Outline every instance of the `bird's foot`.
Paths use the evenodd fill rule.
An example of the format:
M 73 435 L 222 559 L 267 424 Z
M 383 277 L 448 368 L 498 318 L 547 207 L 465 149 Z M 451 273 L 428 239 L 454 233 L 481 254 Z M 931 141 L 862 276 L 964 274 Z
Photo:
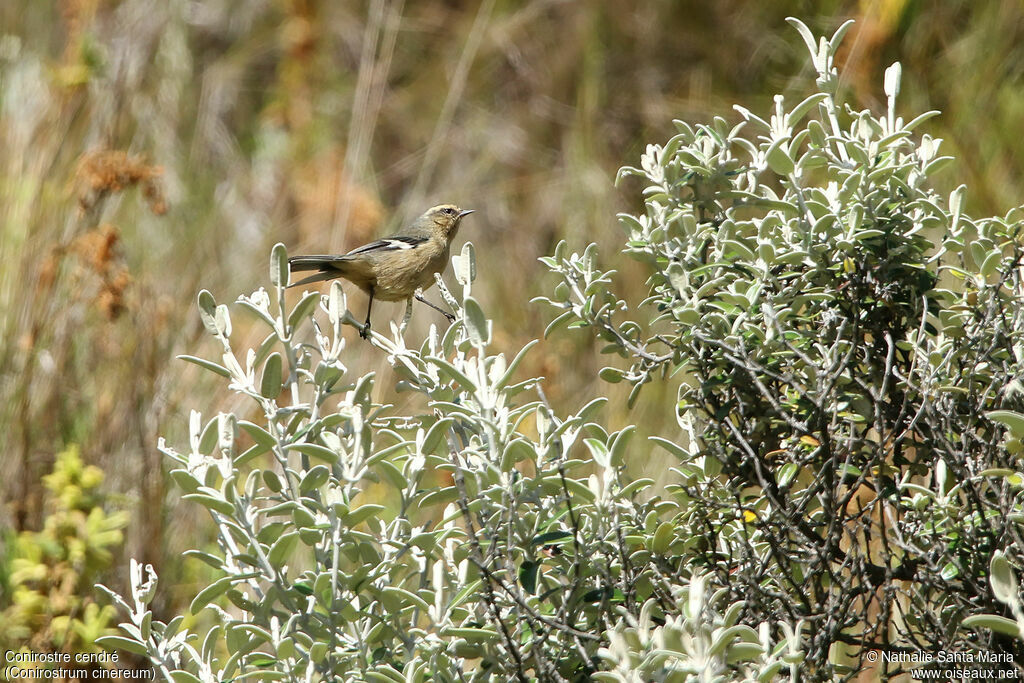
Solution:
M 359 336 L 365 340 L 369 338 L 371 327 L 369 323 L 365 323 L 360 329 Z
M 444 316 L 445 314 L 445 316 L 449 322 L 450 323 L 454 323 L 456 319 L 457 318 L 453 315 L 445 311 L 441 311 Z

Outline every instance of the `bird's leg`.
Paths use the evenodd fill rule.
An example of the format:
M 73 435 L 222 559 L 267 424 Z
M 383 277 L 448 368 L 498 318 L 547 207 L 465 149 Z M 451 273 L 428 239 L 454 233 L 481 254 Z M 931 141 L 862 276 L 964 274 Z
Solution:
M 406 329 L 411 319 L 412 312 L 413 302 L 412 298 L 407 300 L 407 304 L 405 313 L 399 328 L 400 334 L 404 335 Z
M 369 299 L 367 313 L 363 328 L 360 331 L 360 338 L 367 339 L 369 335 L 371 327 L 370 315 L 372 310 L 373 297 L 373 291 L 371 290 L 369 294 Z
M 418 292 L 413 296 L 419 301 L 427 305 L 441 313 L 447 318 L 449 322 L 454 322 L 456 318 L 451 314 L 449 312 L 445 311 L 434 304 L 427 300 Z

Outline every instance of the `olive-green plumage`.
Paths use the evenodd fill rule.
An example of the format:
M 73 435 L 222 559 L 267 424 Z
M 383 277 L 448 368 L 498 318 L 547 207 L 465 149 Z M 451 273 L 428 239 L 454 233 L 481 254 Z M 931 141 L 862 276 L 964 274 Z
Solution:
M 292 257 L 289 261 L 290 270 L 294 272 L 316 270 L 315 274 L 294 283 L 292 287 L 341 277 L 350 281 L 369 295 L 367 316 L 361 336 L 367 337 L 370 327 L 370 313 L 374 299 L 389 301 L 410 300 L 412 296 L 452 318 L 449 314 L 422 298 L 418 292 L 434 284 L 434 274 L 442 272 L 449 260 L 450 245 L 458 230 L 461 219 L 472 212 L 450 204 L 443 204 L 431 208 L 405 228 L 392 235 L 357 248 L 343 255 L 316 255 Z

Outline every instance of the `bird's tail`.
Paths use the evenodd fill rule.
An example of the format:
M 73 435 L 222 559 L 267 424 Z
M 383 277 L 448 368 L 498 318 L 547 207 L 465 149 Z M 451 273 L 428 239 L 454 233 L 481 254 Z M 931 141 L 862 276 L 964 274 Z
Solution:
M 291 272 L 317 270 L 317 273 L 301 280 L 290 284 L 289 288 L 337 278 L 343 276 L 344 271 L 337 266 L 345 260 L 343 256 L 331 255 L 310 255 L 308 256 L 297 256 L 289 259 L 289 267 Z

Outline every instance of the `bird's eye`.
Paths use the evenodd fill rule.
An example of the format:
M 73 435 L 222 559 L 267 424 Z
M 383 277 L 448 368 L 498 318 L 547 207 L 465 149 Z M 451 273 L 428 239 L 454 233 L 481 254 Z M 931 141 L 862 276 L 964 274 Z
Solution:
M 456 213 L 456 209 L 449 207 L 446 208 L 442 211 L 447 214 L 452 215 Z

